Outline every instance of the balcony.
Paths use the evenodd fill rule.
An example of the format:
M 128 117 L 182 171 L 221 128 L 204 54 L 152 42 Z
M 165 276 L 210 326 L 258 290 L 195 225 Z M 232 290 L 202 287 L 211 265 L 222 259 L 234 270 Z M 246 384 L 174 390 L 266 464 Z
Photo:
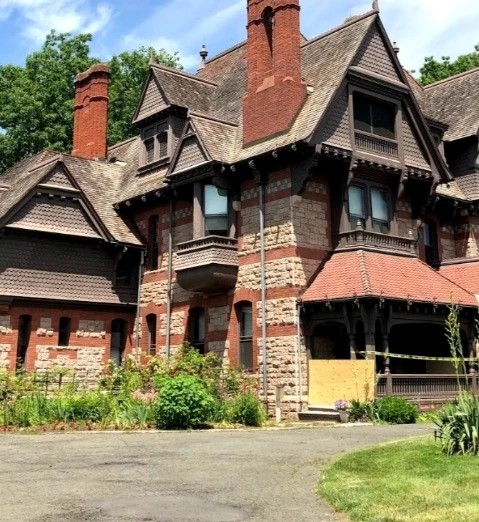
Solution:
M 372 153 L 377 155 L 388 156 L 392 158 L 398 159 L 398 144 L 396 141 L 362 132 L 356 131 L 355 134 L 355 142 L 357 149 Z
M 178 264 L 176 269 L 178 284 L 186 290 L 210 294 L 228 291 L 236 285 L 238 271 L 238 262 L 237 239 L 219 236 L 208 236 L 183 243 L 178 245 Z
M 370 231 L 366 231 L 358 228 L 358 229 L 337 235 L 336 240 L 336 249 L 351 249 L 366 248 L 398 253 L 408 253 L 415 256 L 416 250 L 416 240 L 412 237 L 399 237 Z

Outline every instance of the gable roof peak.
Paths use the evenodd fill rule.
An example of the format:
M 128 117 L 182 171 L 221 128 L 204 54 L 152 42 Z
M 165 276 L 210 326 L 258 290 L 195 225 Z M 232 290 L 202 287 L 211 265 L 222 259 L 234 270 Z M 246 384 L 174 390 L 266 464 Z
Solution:
M 378 13 L 377 11 L 370 11 L 364 14 L 348 18 L 342 24 L 335 27 L 313 38 L 308 40 L 301 45 L 302 48 L 304 48 L 311 44 L 316 43 L 317 41 L 322 39 L 351 26 L 369 17 L 377 17 Z
M 469 70 L 437 81 L 427 85 L 422 88 L 426 89 L 430 89 L 431 87 L 435 87 L 464 77 L 475 73 L 479 72 L 479 67 L 475 67 L 475 68 Z
M 216 83 L 205 79 L 199 76 L 185 72 L 185 71 L 174 68 L 161 64 L 154 63 L 150 65 L 151 69 L 154 69 L 185 78 L 205 84 L 208 84 L 213 86 L 217 86 Z

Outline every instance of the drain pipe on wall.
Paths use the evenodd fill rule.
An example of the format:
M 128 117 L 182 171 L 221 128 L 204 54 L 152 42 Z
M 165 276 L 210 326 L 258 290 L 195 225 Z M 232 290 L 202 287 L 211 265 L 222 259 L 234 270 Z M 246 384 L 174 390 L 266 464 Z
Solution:
M 262 357 L 262 377 L 263 397 L 266 410 L 268 403 L 268 387 L 267 356 L 267 344 L 266 346 L 267 334 L 266 303 L 266 277 L 265 254 L 265 239 L 264 235 L 265 223 L 265 182 L 261 172 L 257 169 L 254 161 L 250 161 L 249 166 L 253 171 L 256 184 L 258 188 L 259 207 L 260 249 L 261 305 L 261 314 L 262 318 L 261 327 Z
M 168 239 L 168 276 L 166 302 L 167 306 L 166 317 L 166 358 L 170 358 L 171 332 L 171 319 L 172 297 L 172 288 L 173 266 L 173 215 L 174 205 L 173 196 L 172 194 L 170 199 L 169 216 Z
M 143 271 L 145 260 L 145 252 L 146 251 L 142 250 L 138 272 L 138 281 L 137 302 L 135 323 L 136 325 L 136 351 L 135 358 L 138 362 L 140 359 L 140 308 L 141 294 L 141 290 Z
M 301 308 L 302 304 L 300 298 L 297 301 L 297 349 L 296 353 L 297 363 L 297 376 L 298 382 L 297 382 L 299 397 L 299 401 L 300 411 L 302 411 L 302 400 L 303 396 L 302 381 L 302 373 L 301 350 Z

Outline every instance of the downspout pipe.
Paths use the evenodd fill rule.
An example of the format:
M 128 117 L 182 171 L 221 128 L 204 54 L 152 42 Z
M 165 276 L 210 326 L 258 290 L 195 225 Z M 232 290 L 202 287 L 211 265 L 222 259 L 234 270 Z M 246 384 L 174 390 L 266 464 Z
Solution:
M 301 349 L 301 313 L 302 305 L 301 300 L 298 299 L 297 304 L 297 350 L 296 354 L 297 360 L 297 370 L 299 401 L 300 411 L 302 411 L 302 400 L 303 396 L 302 377 Z
M 173 217 L 174 205 L 173 194 L 170 198 L 169 215 L 168 238 L 168 275 L 167 286 L 166 303 L 167 307 L 166 316 L 166 358 L 169 358 L 171 353 L 171 320 L 172 298 L 173 261 Z
M 136 352 L 135 357 L 138 362 L 140 359 L 140 311 L 141 291 L 142 283 L 143 271 L 145 260 L 145 252 L 143 249 L 141 252 L 140 262 L 138 272 L 138 281 L 137 302 L 135 323 L 136 327 Z
M 264 185 L 261 179 L 258 185 L 259 205 L 260 244 L 261 287 L 261 309 L 262 317 L 261 328 L 262 350 L 262 373 L 263 395 L 266 407 L 268 403 L 268 387 L 267 356 L 267 347 L 266 343 L 267 337 L 266 300 L 266 277 L 265 254 L 265 239 L 264 235 L 265 221 L 265 202 Z

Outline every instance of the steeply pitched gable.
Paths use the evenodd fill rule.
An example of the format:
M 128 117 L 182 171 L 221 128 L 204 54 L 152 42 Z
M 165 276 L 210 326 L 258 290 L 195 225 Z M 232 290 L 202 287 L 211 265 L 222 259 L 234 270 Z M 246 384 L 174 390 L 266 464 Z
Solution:
M 148 80 L 145 85 L 137 109 L 133 118 L 134 123 L 138 122 L 167 108 L 170 104 L 164 93 L 160 87 L 153 71 L 150 71 Z

